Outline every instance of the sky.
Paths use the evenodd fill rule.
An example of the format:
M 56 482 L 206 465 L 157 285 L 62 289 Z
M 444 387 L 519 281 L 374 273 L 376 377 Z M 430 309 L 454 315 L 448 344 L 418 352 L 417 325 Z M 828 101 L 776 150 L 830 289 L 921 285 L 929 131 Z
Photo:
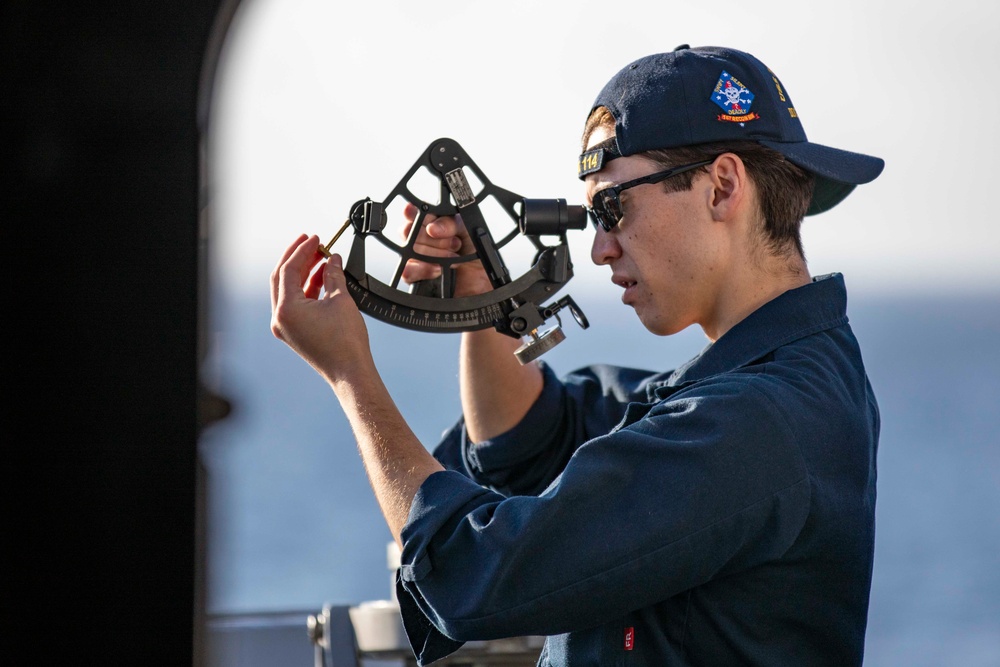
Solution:
M 330 239 L 357 199 L 383 199 L 427 146 L 440 137 L 455 138 L 494 183 L 526 197 L 557 198 L 583 204 L 583 187 L 575 176 L 580 131 L 596 93 L 617 70 L 645 54 L 671 50 L 679 44 L 729 46 L 753 53 L 781 77 L 811 141 L 884 158 L 887 168 L 875 182 L 861 186 L 834 210 L 805 220 L 803 238 L 812 274 L 844 271 L 853 290 L 876 292 L 996 292 L 1000 287 L 1000 222 L 990 181 L 998 142 L 1000 41 L 995 38 L 997 3 L 971 0 L 928 3 L 923 7 L 855 0 L 834 3 L 760 2 L 536 2 L 475 3 L 446 0 L 333 3 L 316 0 L 243 0 L 228 33 L 212 96 L 208 139 L 209 212 L 215 280 L 238 292 L 260 291 L 282 251 L 301 231 Z M 589 263 L 590 232 L 576 232 L 569 239 L 579 285 L 608 285 L 609 270 Z

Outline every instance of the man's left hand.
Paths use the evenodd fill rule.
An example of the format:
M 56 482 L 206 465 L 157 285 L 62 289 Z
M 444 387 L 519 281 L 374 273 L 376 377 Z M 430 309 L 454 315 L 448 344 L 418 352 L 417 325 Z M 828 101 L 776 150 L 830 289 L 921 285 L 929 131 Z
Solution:
M 319 237 L 302 234 L 287 248 L 271 275 L 272 332 L 304 359 L 331 384 L 351 379 L 354 374 L 374 371 L 367 329 L 361 314 L 347 290 L 341 257 L 335 254 L 326 263 L 318 251 Z

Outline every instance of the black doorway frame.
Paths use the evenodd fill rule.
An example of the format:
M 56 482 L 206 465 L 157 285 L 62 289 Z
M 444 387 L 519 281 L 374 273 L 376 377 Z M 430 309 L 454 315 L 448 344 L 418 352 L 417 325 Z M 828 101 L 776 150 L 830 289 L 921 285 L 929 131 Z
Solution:
M 5 513 L 4 563 L 5 654 L 24 657 L 6 664 L 199 665 L 202 661 L 202 616 L 204 611 L 203 474 L 199 471 L 198 436 L 207 423 L 225 414 L 225 401 L 205 390 L 198 371 L 205 354 L 206 252 L 211 226 L 206 217 L 205 139 L 216 63 L 239 0 L 183 0 L 171 3 L 90 2 L 56 3 L 39 0 L 7 0 L 0 8 L 0 147 L 5 173 L 0 219 L 6 285 L 3 344 Z

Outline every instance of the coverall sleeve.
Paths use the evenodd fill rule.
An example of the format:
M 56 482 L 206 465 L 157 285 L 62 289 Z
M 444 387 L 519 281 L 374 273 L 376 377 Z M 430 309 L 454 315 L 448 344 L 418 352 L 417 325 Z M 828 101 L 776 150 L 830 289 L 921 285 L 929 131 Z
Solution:
M 701 383 L 695 392 L 683 390 L 656 404 L 633 403 L 612 431 L 586 441 L 573 452 L 561 473 L 538 496 L 505 496 L 453 471 L 435 472 L 420 487 L 404 529 L 399 591 L 407 633 L 421 664 L 440 657 L 465 641 L 527 635 L 553 635 L 593 626 L 663 600 L 718 576 L 781 556 L 795 540 L 809 511 L 810 487 L 805 463 L 782 413 L 749 377 Z
M 544 381 L 542 393 L 519 424 L 509 431 L 494 438 L 476 443 L 469 440 L 463 419 L 448 431 L 434 451 L 435 457 L 448 469 L 463 473 L 481 485 L 507 496 L 520 495 L 538 495 L 561 473 L 568 460 L 582 443 L 612 430 L 621 419 L 629 402 L 646 398 L 644 386 L 652 374 L 648 371 L 603 365 L 591 366 L 576 370 L 560 380 L 546 364 L 540 363 Z

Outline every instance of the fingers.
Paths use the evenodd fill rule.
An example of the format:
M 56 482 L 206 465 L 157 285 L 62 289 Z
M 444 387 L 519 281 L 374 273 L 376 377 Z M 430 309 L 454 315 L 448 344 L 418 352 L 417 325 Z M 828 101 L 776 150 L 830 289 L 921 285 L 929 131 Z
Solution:
M 410 224 L 414 221 L 418 213 L 418 208 L 413 204 L 408 201 L 404 207 L 404 216 Z
M 432 243 L 436 241 L 446 242 L 453 237 L 467 236 L 464 225 L 461 221 L 460 216 L 445 216 L 439 217 L 427 212 L 422 219 L 420 233 L 417 239 L 417 243 Z M 407 221 L 403 228 L 403 236 L 409 238 L 418 216 L 418 208 L 409 202 L 404 209 L 404 215 Z
M 271 274 L 271 296 L 272 310 L 276 305 L 280 289 L 281 273 L 282 268 L 296 249 L 308 238 L 306 234 L 300 234 L 292 244 L 286 249 L 277 263 Z
M 450 217 L 442 217 L 440 218 L 433 218 L 426 222 L 424 228 L 430 238 L 442 240 L 456 238 L 465 233 L 465 227 L 456 218 Z
M 416 253 L 430 257 L 450 258 L 457 257 L 465 244 L 463 237 L 467 237 L 464 226 L 458 216 L 453 217 L 449 216 L 437 217 L 429 213 L 420 218 L 420 231 L 413 240 L 412 250 Z M 409 284 L 422 280 L 432 279 L 442 275 L 442 266 L 431 261 L 409 260 L 405 266 L 401 276 L 403 281 Z M 419 213 L 415 205 L 407 204 L 404 213 L 408 221 L 403 227 L 403 235 L 409 241 L 413 234 L 413 227 L 417 222 Z
M 410 259 L 407 263 L 401 276 L 404 281 L 411 284 L 417 281 L 438 277 L 442 272 L 442 265 L 433 262 Z M 461 246 L 461 242 L 455 237 L 436 242 L 415 244 L 413 250 L 422 255 L 441 258 L 452 258 L 460 256 L 456 252 Z
M 412 284 L 419 281 L 437 278 L 441 275 L 443 270 L 441 265 L 433 263 L 414 260 L 408 260 L 401 275 L 401 279 L 408 284 Z
M 343 263 L 342 257 L 338 254 L 333 254 L 327 262 L 325 268 L 322 273 L 323 277 L 323 285 L 327 298 L 334 297 L 342 292 L 346 292 L 346 280 L 343 270 Z
M 322 257 L 317 251 L 319 244 L 319 237 L 315 235 L 307 236 L 303 234 L 298 237 L 286 251 L 272 274 L 272 308 L 283 299 L 297 295 L 305 296 L 305 289 L 310 273 Z
M 276 270 L 282 266 L 289 258 L 302 242 L 309 238 L 305 233 L 299 235 L 295 241 L 286 249 L 276 266 Z
M 441 222 L 448 219 L 437 219 L 423 225 L 414 243 L 414 248 L 417 249 L 422 247 L 456 251 L 462 247 L 462 239 L 450 231 L 452 225 Z M 403 236 L 408 240 L 412 230 L 412 223 L 408 223 L 403 230 Z
M 324 286 L 324 276 L 326 263 L 322 263 L 310 276 L 305 291 L 305 296 L 310 299 L 318 299 Z

